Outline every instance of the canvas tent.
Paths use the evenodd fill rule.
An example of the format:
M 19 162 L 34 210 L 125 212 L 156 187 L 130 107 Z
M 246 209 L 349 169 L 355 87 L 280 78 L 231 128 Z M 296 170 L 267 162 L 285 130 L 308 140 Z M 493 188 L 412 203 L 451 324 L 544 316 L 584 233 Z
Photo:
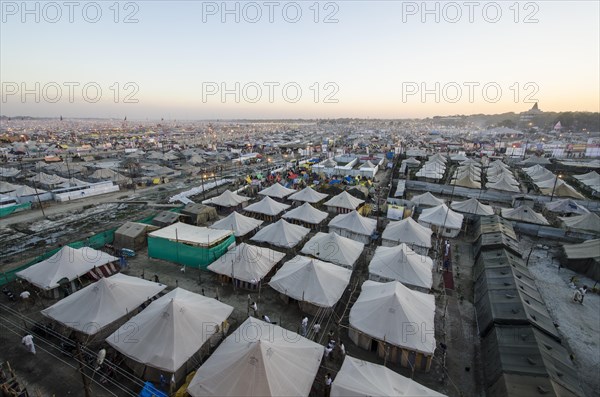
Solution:
M 323 200 L 329 196 L 323 193 L 320 193 L 316 191 L 309 186 L 297 192 L 288 197 L 289 200 L 304 202 L 308 203 L 315 204 Z
M 87 335 L 92 336 L 105 329 L 115 322 L 131 314 L 146 301 L 152 298 L 166 288 L 166 285 L 122 274 L 116 274 L 106 278 L 102 278 L 96 282 L 68 296 L 49 307 L 41 311 L 43 315 L 68 327 Z
M 365 361 L 346 355 L 341 368 L 332 384 L 330 397 L 361 397 L 365 396 L 382 397 L 394 396 L 427 397 L 443 397 L 444 395 L 425 387 L 413 380 L 403 376 L 382 365 L 372 363 Z
M 456 211 L 468 214 L 481 216 L 492 215 L 494 214 L 494 210 L 491 206 L 482 204 L 475 198 L 471 198 L 461 202 L 456 201 L 451 203 L 451 208 Z
M 554 187 L 542 188 L 540 190 L 542 194 L 549 195 L 556 197 L 569 197 L 577 199 L 585 199 L 585 197 L 571 186 L 563 181 L 562 183 L 558 184 Z
M 265 248 L 242 243 L 208 266 L 208 270 L 212 271 L 234 281 L 237 286 L 249 289 L 257 289 L 263 278 L 269 274 L 275 265 L 285 257 L 285 253 Z
M 600 281 L 600 239 L 596 239 L 592 240 L 588 240 L 579 244 L 564 244 L 563 247 L 567 263 L 567 267 L 577 272 L 585 275 L 596 281 Z
M 228 190 L 226 190 L 218 196 L 202 201 L 202 204 L 210 204 L 215 205 L 219 207 L 226 208 L 242 208 L 249 200 L 248 198 L 239 195 Z
M 351 195 L 348 192 L 344 191 L 339 194 L 333 197 L 329 200 L 325 202 L 325 204 L 330 212 L 343 213 L 347 213 L 355 210 L 364 203 L 364 200 L 359 199 Z
M 521 206 L 513 209 L 505 208 L 501 210 L 502 217 L 506 219 L 522 222 L 543 225 L 549 225 L 549 222 L 540 214 L 536 212 L 531 208 L 526 206 Z
M 335 233 L 325 233 L 319 232 L 309 240 L 304 246 L 300 252 L 306 255 L 310 255 L 316 258 L 350 269 L 352 269 L 359 258 L 364 248 L 364 244 L 360 242 L 341 236 Z
M 245 207 L 245 211 L 251 213 L 255 216 L 261 217 L 263 218 L 272 219 L 290 207 L 290 205 L 280 203 L 267 196 L 260 201 L 252 204 Z
M 273 185 L 258 192 L 259 195 L 268 196 L 274 198 L 282 199 L 296 192 L 294 189 L 290 189 L 285 187 L 279 183 L 274 183 Z
M 585 231 L 589 231 L 594 232 L 600 234 L 600 217 L 594 213 L 589 213 L 581 215 L 568 217 L 560 217 L 561 220 L 567 228 L 576 230 Z
M 129 359 L 128 365 L 133 369 L 136 376 L 149 380 L 158 381 L 161 374 L 167 374 L 165 378 L 170 379 L 174 375 L 176 383 L 181 381 L 195 366 L 199 358 L 208 352 L 210 345 L 214 346 L 220 338 L 222 330 L 228 326 L 224 323 L 232 312 L 234 308 L 217 300 L 179 288 L 175 289 L 151 303 L 140 313 L 106 339 L 111 346 Z M 129 323 L 136 324 L 135 343 L 122 335 L 130 335 Z
M 320 211 L 315 208 L 307 202 L 306 202 L 298 207 L 285 213 L 282 217 L 284 218 L 305 226 L 315 228 L 329 216 L 327 212 Z
M 315 315 L 323 308 L 333 308 L 345 291 L 349 283 L 352 271 L 334 264 L 303 256 L 297 255 L 282 266 L 273 277 L 268 285 L 283 295 L 298 301 L 302 311 Z
M 578 204 L 571 199 L 563 199 L 561 200 L 551 201 L 545 204 L 546 209 L 549 211 L 562 214 L 575 214 L 580 215 L 589 213 L 588 209 Z
M 273 324 L 268 324 L 250 316 L 239 328 L 226 338 L 211 356 L 198 369 L 187 390 L 191 397 L 208 396 L 308 397 L 323 356 L 323 346 Z
M 429 371 L 436 344 L 434 335 L 435 297 L 431 295 L 411 290 L 396 281 L 383 283 L 368 280 L 363 283 L 361 293 L 350 311 L 349 324 L 349 335 L 353 342 L 362 348 L 370 350 L 373 343 L 377 343 L 378 356 L 383 357 L 386 353 L 386 346 L 391 347 L 387 358 L 393 362 L 398 362 L 403 366 L 408 367 L 412 365 L 417 369 Z
M 432 231 L 431 229 L 420 224 L 409 217 L 408 217 L 399 221 L 393 221 L 388 224 L 384 230 L 382 236 L 382 246 L 395 246 L 401 243 L 406 243 L 411 249 L 419 254 L 426 255 L 431 247 L 431 239 Z
M 183 220 L 187 223 L 198 226 L 204 225 L 211 221 L 217 220 L 218 218 L 217 212 L 215 208 L 206 205 L 195 203 L 188 203 L 182 210 L 181 208 L 180 214 L 184 217 Z
M 146 224 L 134 222 L 127 222 L 115 231 L 113 245 L 118 249 L 125 248 L 133 250 L 138 250 L 146 246 L 147 233 L 151 230 L 155 230 L 156 227 Z
M 418 221 L 421 225 L 432 228 L 432 227 L 436 227 L 441 235 L 448 237 L 456 237 L 460 232 L 464 216 L 451 210 L 444 204 L 436 207 L 425 209 L 419 216 Z
M 256 219 L 242 215 L 235 211 L 226 217 L 212 224 L 209 228 L 215 229 L 226 230 L 232 230 L 236 237 L 242 237 L 253 231 L 258 229 L 260 225 L 264 223 L 264 221 Z
M 376 231 L 377 221 L 363 216 L 356 211 L 349 212 L 351 213 L 337 215 L 328 224 L 330 232 L 334 232 L 343 237 L 347 237 L 365 244 L 370 244 L 371 236 Z
M 56 253 L 50 257 L 23 270 L 16 273 L 17 277 L 25 280 L 39 288 L 47 292 L 52 291 L 55 297 L 58 297 L 58 288 L 64 281 L 71 284 L 71 291 L 76 289 L 74 282 L 80 277 L 93 272 L 93 277 L 98 278 L 118 272 L 118 268 L 112 264 L 118 260 L 118 258 L 97 250 L 87 247 L 76 249 L 68 246 L 64 246 Z
M 311 230 L 299 225 L 292 224 L 280 218 L 280 220 L 265 227 L 256 233 L 251 239 L 253 241 L 261 242 L 278 247 L 289 248 L 293 248 L 303 240 Z
M 377 247 L 374 255 L 369 265 L 369 279 L 381 282 L 398 281 L 407 286 L 428 291 L 432 288 L 433 280 L 432 272 L 433 266 L 433 260 L 427 256 L 417 254 L 402 242 L 401 244 L 393 247 Z
M 444 201 L 434 196 L 429 192 L 425 193 L 417 196 L 415 196 L 410 200 L 417 206 L 435 206 L 439 205 L 444 204 Z

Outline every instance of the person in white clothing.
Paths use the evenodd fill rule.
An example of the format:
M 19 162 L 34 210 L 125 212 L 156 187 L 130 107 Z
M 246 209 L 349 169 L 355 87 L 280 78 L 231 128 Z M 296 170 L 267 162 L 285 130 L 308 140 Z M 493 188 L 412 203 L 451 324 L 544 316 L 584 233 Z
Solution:
M 32 335 L 28 334 L 22 338 L 22 343 L 29 351 L 31 353 L 35 355 L 36 353 L 35 345 L 34 344 Z

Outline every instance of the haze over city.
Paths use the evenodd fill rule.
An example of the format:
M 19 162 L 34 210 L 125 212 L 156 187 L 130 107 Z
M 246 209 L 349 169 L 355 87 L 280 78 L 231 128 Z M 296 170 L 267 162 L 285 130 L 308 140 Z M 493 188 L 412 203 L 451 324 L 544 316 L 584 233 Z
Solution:
M 598 1 L 558 2 L 395 2 L 391 1 L 291 2 L 172 2 L 152 1 L 109 3 L 52 3 L 3 1 L 0 43 L 0 70 L 2 85 L 2 115 L 45 117 L 95 117 L 144 119 L 334 118 L 343 117 L 388 118 L 428 117 L 438 115 L 519 112 L 539 101 L 545 111 L 599 111 L 599 5 Z

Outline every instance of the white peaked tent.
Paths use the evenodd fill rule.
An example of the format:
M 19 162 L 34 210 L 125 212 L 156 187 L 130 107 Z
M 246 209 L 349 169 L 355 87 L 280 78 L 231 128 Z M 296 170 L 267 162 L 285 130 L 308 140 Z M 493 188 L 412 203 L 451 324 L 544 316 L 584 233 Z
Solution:
M 21 186 L 19 185 L 11 184 L 11 183 L 4 181 L 0 181 L 0 193 L 6 193 L 11 192 L 15 190 Z
M 351 269 L 359 258 L 364 248 L 364 244 L 360 242 L 341 236 L 335 233 L 325 233 L 319 232 L 308 241 L 301 250 L 301 253 L 312 256 L 319 259 L 339 265 L 346 268 Z
M 304 397 L 308 396 L 320 365 L 324 350 L 322 346 L 297 334 L 272 324 L 268 324 L 250 316 L 235 332 L 226 338 L 216 350 L 197 371 L 186 391 L 193 397 L 208 396 Z
M 423 210 L 418 219 L 418 222 L 422 225 L 428 227 L 435 226 L 441 229 L 441 235 L 449 237 L 456 237 L 460 232 L 464 216 L 451 210 L 444 204 L 439 206 Z
M 514 178 L 514 176 L 512 172 L 507 170 L 505 170 L 492 175 L 488 174 L 487 179 L 488 183 L 496 183 L 500 181 L 504 180 L 508 183 L 514 185 L 518 185 L 518 181 Z
M 427 256 L 417 254 L 403 243 L 394 247 L 377 247 L 374 255 L 369 265 L 369 279 L 382 282 L 394 281 L 398 281 L 405 285 L 430 290 L 433 283 L 432 271 L 433 267 L 433 260 Z
M 552 177 L 552 178 L 534 182 L 537 187 L 541 189 L 551 188 L 557 187 L 565 183 L 563 180 L 557 177 Z
M 232 230 L 236 237 L 241 237 L 245 235 L 253 230 L 257 229 L 264 221 L 256 219 L 242 215 L 235 211 L 231 213 L 231 214 L 208 227 L 212 229 L 227 230 Z
M 397 281 L 382 283 L 369 280 L 363 283 L 361 293 L 350 311 L 349 321 L 350 325 L 350 336 L 357 345 L 357 335 L 351 331 L 356 330 L 367 335 L 372 338 L 409 351 L 421 352 L 425 355 L 433 355 L 436 345 L 434 334 L 435 298 L 431 295 L 411 290 Z M 411 327 L 411 333 L 407 332 L 407 327 Z
M 276 216 L 290 207 L 290 205 L 280 203 L 267 196 L 258 202 L 247 206 L 245 209 L 245 211 L 259 214 L 269 216 Z
M 105 168 L 103 169 L 99 169 L 92 173 L 88 178 L 95 180 L 110 180 L 117 183 L 127 183 L 131 182 L 131 179 L 126 177 L 125 176 L 110 169 Z M 63 181 L 67 183 L 67 180 Z
M 210 264 L 207 268 L 216 273 L 221 274 L 234 279 L 257 285 L 271 270 L 275 265 L 285 257 L 284 253 L 262 247 L 255 246 L 244 243 L 242 243 L 224 255 L 216 261 Z
M 565 214 L 575 214 L 580 215 L 589 213 L 590 211 L 586 208 L 578 204 L 571 199 L 563 199 L 549 202 L 544 205 L 548 211 Z
M 561 182 L 563 183 L 557 184 L 555 188 L 547 187 L 549 188 L 541 188 L 540 190 L 543 194 L 547 195 L 551 195 L 554 190 L 554 197 L 569 197 L 582 200 L 586 198 L 567 183 Z
M 296 192 L 294 189 L 290 189 L 285 187 L 279 183 L 275 183 L 269 187 L 264 189 L 259 192 L 259 194 L 275 198 L 284 198 Z
M 351 195 L 348 192 L 344 191 L 339 194 L 333 197 L 325 203 L 329 210 L 333 210 L 337 211 L 346 212 L 357 209 L 365 201 L 355 197 Z
M 484 216 L 489 215 L 493 215 L 494 211 L 492 207 L 488 205 L 481 204 L 476 198 L 471 198 L 461 202 L 456 201 L 451 203 L 451 207 L 454 211 L 470 214 Z
M 94 335 L 109 325 L 131 313 L 146 301 L 165 289 L 166 285 L 122 274 L 116 274 L 107 278 L 102 278 L 98 281 L 72 294 L 43 310 L 42 314 L 70 328 L 88 335 Z
M 32 177 L 28 178 L 29 181 L 37 183 L 50 188 L 61 185 L 69 180 L 54 174 L 48 174 L 41 172 Z
M 231 207 L 236 207 L 242 205 L 250 200 L 246 197 L 241 196 L 226 189 L 223 193 L 218 196 L 202 201 L 202 204 L 211 204 L 226 208 Z
M 20 185 L 22 186 L 17 186 L 14 190 L 7 194 L 8 196 L 17 197 L 22 197 L 35 195 L 39 195 L 47 192 L 45 191 L 47 190 L 39 189 L 35 189 L 31 187 L 24 185 Z
M 491 189 L 503 191 L 514 192 L 520 192 L 520 191 L 519 187 L 514 185 L 514 184 L 509 183 L 510 179 L 504 178 L 503 178 L 497 182 L 492 183 L 488 182 L 486 185 L 486 189 Z
M 337 215 L 328 224 L 330 232 L 334 232 L 343 237 L 347 237 L 360 242 L 367 244 L 370 242 L 370 236 L 376 231 L 377 221 L 360 215 L 356 210 L 349 213 Z
M 520 206 L 513 209 L 502 209 L 501 212 L 502 217 L 506 219 L 535 224 L 544 225 L 549 225 L 549 222 L 540 214 L 536 212 L 531 208 L 527 206 Z
M 429 192 L 426 192 L 426 193 L 412 197 L 411 201 L 416 205 L 419 206 L 436 206 L 441 204 L 445 204 L 443 200 L 436 197 Z
M 99 268 L 113 262 L 118 261 L 118 258 L 101 251 L 86 247 L 75 249 L 68 246 L 64 246 L 56 253 L 47 259 L 33 265 L 21 271 L 16 273 L 16 276 L 27 281 L 41 289 L 48 291 L 57 288 L 60 280 L 72 281 L 86 274 L 95 268 Z
M 342 366 L 332 384 L 330 395 L 332 397 L 362 397 L 366 396 L 379 397 L 399 396 L 414 397 L 444 397 L 444 395 L 425 387 L 413 380 L 403 376 L 384 366 L 357 359 L 347 355 L 344 359 Z
M 448 161 L 446 157 L 443 155 L 439 153 L 436 153 L 436 154 L 429 156 L 428 161 L 437 161 L 444 164 Z
M 548 171 L 546 168 L 538 164 L 529 167 L 521 169 L 527 174 L 530 176 L 532 176 L 536 175 L 540 173 L 544 173 Z
M 336 304 L 343 294 L 349 283 L 352 271 L 333 264 L 316 259 L 298 255 L 284 264 L 271 279 L 269 285 L 275 290 L 300 302 L 306 302 L 318 307 L 325 308 L 331 308 Z
M 578 230 L 587 231 L 592 231 L 600 234 L 600 217 L 593 213 L 588 213 L 586 214 L 569 217 L 562 217 L 560 218 L 567 228 Z
M 547 170 L 543 170 L 533 175 L 531 175 L 531 179 L 537 184 L 543 182 L 543 181 L 552 180 L 552 183 L 554 183 L 555 175 L 551 171 Z
M 410 217 L 399 221 L 390 222 L 386 227 L 382 235 L 382 246 L 394 246 L 400 243 L 405 243 L 411 247 L 415 252 L 425 255 L 432 246 L 431 241 L 432 230 L 428 227 L 423 226 Z
M 507 175 L 513 176 L 513 175 L 512 171 L 508 168 L 498 167 L 490 167 L 489 169 L 488 167 L 486 174 L 489 180 L 492 178 L 502 175 L 506 174 Z
M 300 191 L 295 193 L 288 197 L 289 200 L 299 201 L 303 202 L 312 203 L 312 204 L 317 203 L 323 200 L 329 196 L 323 193 L 319 193 L 310 187 L 306 187 Z
M 466 175 L 462 176 L 457 179 L 452 179 L 451 184 L 455 186 L 459 186 L 476 189 L 481 189 L 481 186 L 480 177 L 475 177 L 471 175 Z
M 573 175 L 573 177 L 581 181 L 593 181 L 599 183 L 600 181 L 600 175 L 595 171 L 593 171 L 588 173 L 579 175 Z
M 310 229 L 299 225 L 292 224 L 282 219 L 265 227 L 255 234 L 251 239 L 253 241 L 263 242 L 278 247 L 291 248 L 295 246 L 303 240 L 310 231 Z
M 146 379 L 158 380 L 161 373 L 174 374 L 176 381 L 180 380 L 193 368 L 187 368 L 194 364 L 190 359 L 197 355 L 203 345 L 214 335 L 219 333 L 223 323 L 233 311 L 233 307 L 208 297 L 179 288 L 173 290 L 150 304 L 150 305 L 105 340 L 115 349 L 136 363 L 131 365 L 138 376 L 142 376 Z M 135 324 L 135 334 L 131 330 L 131 324 Z M 131 338 L 123 337 L 131 334 Z M 135 338 L 135 343 L 130 339 Z M 164 376 L 168 379 L 172 376 Z
M 282 215 L 282 217 L 286 219 L 290 219 L 300 221 L 308 224 L 317 225 L 323 221 L 328 217 L 328 213 L 323 211 L 318 210 L 311 205 L 307 201 L 304 204 Z

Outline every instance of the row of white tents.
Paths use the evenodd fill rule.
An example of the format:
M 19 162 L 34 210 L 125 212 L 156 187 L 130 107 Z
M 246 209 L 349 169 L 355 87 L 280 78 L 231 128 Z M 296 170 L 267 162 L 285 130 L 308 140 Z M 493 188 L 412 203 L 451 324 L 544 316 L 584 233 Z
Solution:
M 540 190 L 542 194 L 558 197 L 568 197 L 578 199 L 584 199 L 584 196 L 576 190 L 570 185 L 563 181 L 560 177 L 538 164 L 528 168 L 523 168 L 523 171 L 530 177 L 533 182 Z

